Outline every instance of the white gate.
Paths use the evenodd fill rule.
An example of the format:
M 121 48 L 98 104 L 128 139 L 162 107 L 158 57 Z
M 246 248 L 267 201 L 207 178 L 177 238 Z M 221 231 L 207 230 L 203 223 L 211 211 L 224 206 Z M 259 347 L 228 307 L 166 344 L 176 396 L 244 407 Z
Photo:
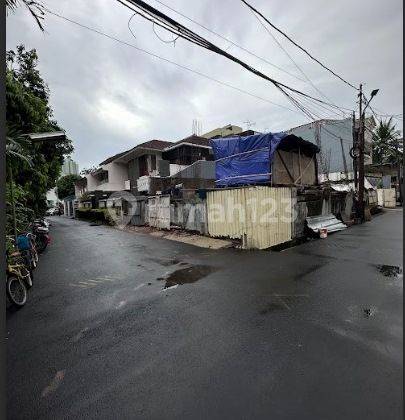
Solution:
M 161 229 L 170 229 L 170 196 L 157 195 L 153 197 L 149 197 L 148 202 L 148 222 L 151 227 L 155 227 Z

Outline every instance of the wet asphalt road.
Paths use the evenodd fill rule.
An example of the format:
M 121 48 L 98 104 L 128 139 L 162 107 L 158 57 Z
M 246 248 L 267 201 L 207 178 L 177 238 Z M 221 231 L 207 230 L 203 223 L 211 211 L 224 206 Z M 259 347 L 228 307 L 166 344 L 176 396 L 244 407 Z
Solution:
M 386 277 L 377 270 L 377 264 L 402 266 L 402 210 L 392 210 L 374 218 L 372 222 L 280 252 L 203 249 L 150 236 L 125 232 L 54 216 L 51 230 L 53 242 L 41 259 L 27 305 L 18 312 L 7 311 L 8 379 L 8 419 L 15 419 L 139 419 L 402 419 L 402 277 Z M 156 279 L 188 267 L 185 263 L 210 267 L 210 273 L 196 282 L 164 290 L 165 281 Z

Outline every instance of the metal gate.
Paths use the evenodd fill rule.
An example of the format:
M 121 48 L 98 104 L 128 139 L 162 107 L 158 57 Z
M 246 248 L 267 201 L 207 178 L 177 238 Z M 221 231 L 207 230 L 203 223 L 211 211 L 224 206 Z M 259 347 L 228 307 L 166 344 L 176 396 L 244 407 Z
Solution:
M 207 193 L 207 210 L 208 232 L 210 236 L 236 238 L 241 239 L 244 248 L 250 248 L 263 249 L 292 240 L 293 204 L 291 188 L 284 188 L 260 186 L 211 191 Z

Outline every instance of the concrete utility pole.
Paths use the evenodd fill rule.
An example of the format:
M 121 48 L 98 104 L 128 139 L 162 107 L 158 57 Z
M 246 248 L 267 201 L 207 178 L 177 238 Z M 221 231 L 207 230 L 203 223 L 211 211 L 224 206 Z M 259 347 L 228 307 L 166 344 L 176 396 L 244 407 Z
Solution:
M 343 142 L 342 138 L 340 138 L 340 142 L 342 154 L 342 157 L 344 168 L 346 181 L 348 178 L 348 169 L 347 165 L 346 158 L 344 150 Z
M 353 131 L 352 136 L 353 134 L 353 147 L 352 151 L 357 149 L 358 141 L 358 131 L 356 128 L 355 112 L 353 111 L 352 123 Z M 358 189 L 358 161 L 356 156 L 354 156 L 353 159 L 353 168 L 354 178 L 355 190 L 357 193 Z
M 364 150 L 365 146 L 364 141 L 364 124 L 363 105 L 363 101 L 362 84 L 360 84 L 359 93 L 359 125 L 358 136 L 359 156 L 358 163 L 359 167 L 358 198 L 358 216 L 363 223 L 364 219 L 364 186 L 365 182 L 364 177 L 365 174 L 364 169 Z
M 399 140 L 397 137 L 395 145 L 396 151 L 397 175 L 397 179 L 399 191 L 399 200 L 402 207 L 403 199 L 402 193 L 401 176 L 401 161 L 399 147 Z

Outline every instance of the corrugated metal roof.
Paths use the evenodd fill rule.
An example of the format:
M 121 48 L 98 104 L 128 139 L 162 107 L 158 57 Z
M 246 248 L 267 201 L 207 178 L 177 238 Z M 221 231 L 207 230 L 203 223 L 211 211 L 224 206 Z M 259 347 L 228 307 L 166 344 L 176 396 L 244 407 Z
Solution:
M 331 183 L 330 185 L 333 190 L 341 192 L 346 192 L 353 191 L 355 190 L 355 186 L 354 182 L 344 182 L 340 183 Z M 367 190 L 375 189 L 375 187 L 371 184 L 367 178 L 365 178 L 364 181 L 364 188 Z
M 215 180 L 215 162 L 211 161 L 199 160 L 190 165 L 172 176 L 172 178 L 189 178 L 210 179 Z
M 347 226 L 339 220 L 332 214 L 327 214 L 327 215 L 308 217 L 306 219 L 308 227 L 312 230 L 317 233 L 321 228 L 326 228 L 328 232 L 333 232 L 342 230 L 347 228 Z

